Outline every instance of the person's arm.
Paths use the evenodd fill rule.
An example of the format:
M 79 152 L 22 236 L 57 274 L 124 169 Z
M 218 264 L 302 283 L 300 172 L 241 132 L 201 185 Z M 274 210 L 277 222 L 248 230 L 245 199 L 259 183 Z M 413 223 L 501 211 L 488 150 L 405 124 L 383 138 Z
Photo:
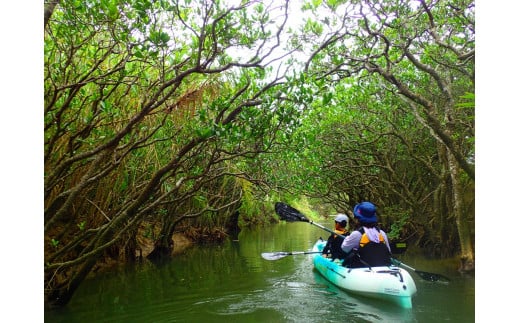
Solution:
M 326 244 L 322 251 L 322 254 L 330 254 L 331 252 L 331 245 L 333 237 L 333 235 L 331 234 L 328 239 Z
M 351 233 L 344 239 L 342 245 L 341 243 L 341 248 L 345 253 L 349 253 L 353 248 L 355 248 L 359 246 L 359 242 L 361 238 L 361 234 L 360 232 L 356 230 Z

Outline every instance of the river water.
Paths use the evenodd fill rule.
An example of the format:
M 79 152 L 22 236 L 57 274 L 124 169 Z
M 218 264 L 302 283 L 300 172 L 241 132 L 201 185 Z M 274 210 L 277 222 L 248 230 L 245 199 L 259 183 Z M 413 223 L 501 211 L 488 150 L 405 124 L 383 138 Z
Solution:
M 401 309 L 391 304 L 352 295 L 335 287 L 312 269 L 312 255 L 293 255 L 274 261 L 264 260 L 260 254 L 264 252 L 310 250 L 317 238 L 329 236 L 326 231 L 304 222 L 278 224 L 274 226 L 243 230 L 236 241 L 229 241 L 220 245 L 197 246 L 189 249 L 164 264 L 154 265 L 147 262 L 102 275 L 84 282 L 66 308 L 45 311 L 45 322 L 268 322 L 453 322 L 475 322 L 475 280 L 473 276 L 461 275 L 456 272 L 454 261 L 435 261 L 405 254 L 394 257 L 419 270 L 441 274 L 452 278 L 449 284 L 436 283 L 425 281 L 412 272 L 418 291 L 413 301 L 413 309 Z

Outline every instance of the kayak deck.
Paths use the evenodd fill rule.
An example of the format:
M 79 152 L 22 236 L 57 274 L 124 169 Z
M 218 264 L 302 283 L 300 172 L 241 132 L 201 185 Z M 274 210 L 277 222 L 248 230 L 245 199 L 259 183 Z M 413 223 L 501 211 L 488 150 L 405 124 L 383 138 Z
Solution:
M 353 293 L 383 300 L 391 302 L 403 308 L 412 308 L 412 298 L 417 292 L 415 282 L 407 271 L 401 268 L 394 266 L 382 266 L 367 268 L 349 268 L 343 267 L 339 260 L 333 261 L 329 258 L 324 257 L 320 254 L 316 254 L 313 259 L 313 263 L 318 272 L 329 281 L 340 288 Z M 313 246 L 313 251 L 322 251 L 327 242 L 320 239 Z

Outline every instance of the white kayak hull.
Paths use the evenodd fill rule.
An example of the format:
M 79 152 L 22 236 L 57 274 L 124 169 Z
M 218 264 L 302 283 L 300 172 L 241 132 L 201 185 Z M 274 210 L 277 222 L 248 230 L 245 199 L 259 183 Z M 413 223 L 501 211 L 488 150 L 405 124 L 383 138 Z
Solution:
M 365 268 L 344 268 L 338 260 L 332 261 L 328 258 L 324 257 L 320 254 L 316 254 L 313 260 L 314 266 L 319 273 L 332 283 L 340 288 L 352 293 L 391 302 L 403 308 L 412 308 L 412 297 L 416 294 L 417 290 L 415 283 L 411 276 L 406 270 L 392 265 L 388 266 Z M 313 247 L 313 251 L 322 251 L 327 242 L 319 239 Z

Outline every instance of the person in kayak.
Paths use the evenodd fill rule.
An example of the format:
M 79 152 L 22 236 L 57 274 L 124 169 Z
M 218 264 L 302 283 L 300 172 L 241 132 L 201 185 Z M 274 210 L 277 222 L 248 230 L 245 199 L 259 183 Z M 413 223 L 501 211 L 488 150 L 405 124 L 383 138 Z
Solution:
M 332 259 L 332 260 L 337 259 L 343 260 L 346 258 L 347 254 L 341 249 L 341 245 L 343 241 L 343 237 L 338 236 L 340 235 L 347 236 L 348 232 L 347 228 L 349 221 L 348 217 L 344 214 L 340 213 L 335 216 L 335 226 L 334 230 L 335 234 L 330 235 L 324 248 L 321 254 L 326 255 Z
M 341 248 L 347 255 L 346 259 L 342 265 L 352 268 L 379 266 L 389 266 L 391 263 L 391 250 L 386 233 L 377 227 L 377 218 L 375 205 L 370 202 L 366 201 L 358 204 L 353 208 L 354 217 L 359 223 L 358 229 L 353 231 L 346 237 L 342 243 Z

